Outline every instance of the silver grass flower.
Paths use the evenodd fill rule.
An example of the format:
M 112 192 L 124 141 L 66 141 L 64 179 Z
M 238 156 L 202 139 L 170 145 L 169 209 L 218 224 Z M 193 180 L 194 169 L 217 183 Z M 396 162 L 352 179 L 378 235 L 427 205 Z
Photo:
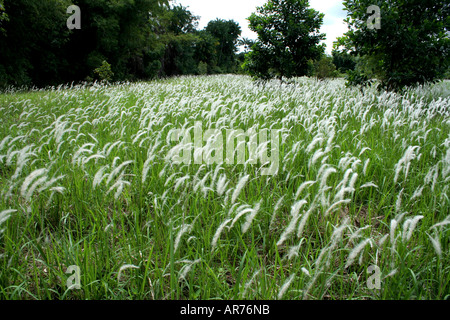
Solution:
M 368 244 L 370 244 L 372 247 L 372 240 L 370 239 L 366 239 L 356 246 L 350 253 L 347 259 L 347 260 L 346 264 L 344 268 L 347 268 L 353 264 L 354 260 L 358 255 L 366 246 Z
M 247 232 L 252 223 L 260 208 L 260 204 L 261 206 L 262 199 L 261 199 L 247 216 L 245 223 L 242 226 L 242 232 L 243 234 Z
M 408 219 L 404 222 L 403 227 L 402 240 L 405 241 L 409 241 L 416 226 L 419 221 L 425 217 L 423 215 L 419 215 L 412 218 Z
M 4 223 L 11 217 L 11 213 L 14 213 L 18 211 L 14 209 L 8 209 L 1 212 L 0 213 L 0 226 Z M 3 229 L 0 229 L 0 234 L 3 233 Z
M 234 191 L 233 192 L 231 200 L 231 202 L 233 205 L 239 195 L 241 191 L 247 182 L 249 178 L 249 175 L 246 175 L 241 177 Z
M 437 236 L 434 238 L 427 234 L 432 244 L 434 249 L 435 249 L 436 254 L 440 257 L 442 256 L 442 251 L 440 242 L 439 237 L 440 236 Z
M 21 187 L 21 195 L 26 198 L 29 193 L 29 188 L 32 183 L 35 179 L 44 175 L 47 174 L 48 170 L 44 168 L 42 168 L 34 171 L 29 175 L 26 177 Z M 38 185 L 34 186 L 37 187 L 37 186 Z
M 124 167 L 135 162 L 132 160 L 128 161 L 125 161 L 113 170 L 109 175 L 107 181 L 106 179 L 106 184 L 109 185 L 112 180 L 122 171 Z
M 130 264 L 126 264 L 122 266 L 121 266 L 118 272 L 117 279 L 118 277 L 118 281 L 120 281 L 122 272 L 125 270 L 130 269 L 139 269 L 139 266 L 134 265 Z
M 286 280 L 280 289 L 277 297 L 279 301 L 280 300 L 281 300 L 285 294 L 296 275 L 294 272 L 287 280 Z
M 214 251 L 221 234 L 223 230 L 232 219 L 227 219 L 223 222 L 222 222 L 216 231 L 214 235 L 211 243 L 212 251 Z

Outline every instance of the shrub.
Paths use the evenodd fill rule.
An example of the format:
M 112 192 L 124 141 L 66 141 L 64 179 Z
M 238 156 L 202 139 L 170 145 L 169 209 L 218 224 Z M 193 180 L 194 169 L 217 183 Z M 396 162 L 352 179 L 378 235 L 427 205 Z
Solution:
M 111 65 L 106 61 L 103 61 L 102 65 L 94 70 L 94 73 L 98 79 L 102 81 L 107 82 L 111 81 L 114 74 L 111 69 Z

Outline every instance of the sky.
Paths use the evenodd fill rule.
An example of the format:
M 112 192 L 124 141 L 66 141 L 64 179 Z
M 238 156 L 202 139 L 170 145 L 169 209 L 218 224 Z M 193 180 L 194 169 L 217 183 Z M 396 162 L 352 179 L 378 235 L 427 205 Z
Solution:
M 239 23 L 242 29 L 242 37 L 256 39 L 257 35 L 248 28 L 248 21 L 246 20 L 252 13 L 256 11 L 256 7 L 264 4 L 268 0 L 178 0 L 174 0 L 172 4 L 180 4 L 187 8 L 195 15 L 200 17 L 198 29 L 202 29 L 207 25 L 209 21 L 219 18 L 227 20 L 233 20 Z M 343 20 L 347 15 L 343 8 L 342 0 L 310 0 L 310 6 L 320 12 L 325 14 L 324 21 L 320 32 L 327 34 L 325 42 L 327 46 L 326 50 L 328 54 L 331 54 L 333 43 L 337 38 L 341 36 L 347 31 L 347 27 Z

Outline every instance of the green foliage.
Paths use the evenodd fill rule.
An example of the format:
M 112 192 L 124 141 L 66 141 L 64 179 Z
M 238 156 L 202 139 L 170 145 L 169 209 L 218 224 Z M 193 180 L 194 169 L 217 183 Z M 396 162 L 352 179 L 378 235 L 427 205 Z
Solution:
M 208 67 L 207 63 L 206 63 L 202 61 L 200 61 L 198 65 L 198 74 L 201 75 L 206 75 L 208 72 Z
M 111 69 L 111 65 L 106 61 L 103 61 L 101 66 L 97 68 L 94 70 L 94 74 L 99 78 L 99 80 L 108 82 L 111 81 L 114 75 L 114 74 Z
M 9 20 L 8 17 L 7 13 L 6 13 L 4 4 L 4 0 L 0 0 L 0 33 L 5 33 L 5 28 L 4 30 L 3 24 Z
M 95 77 L 106 80 L 112 80 L 112 73 L 116 81 L 144 79 L 180 75 L 197 74 L 200 61 L 206 63 L 207 73 L 232 73 L 238 70 L 239 63 L 236 58 L 238 40 L 241 30 L 236 21 L 212 20 L 204 30 L 197 30 L 199 18 L 182 5 L 169 5 L 169 0 L 39 0 L 0 0 L 0 87 L 12 86 L 36 86 L 41 87 L 70 82 L 76 82 Z M 70 15 L 65 11 L 73 3 L 81 8 L 81 29 L 69 30 L 66 23 Z M 111 70 L 100 67 L 98 74 L 93 72 L 107 60 Z
M 320 41 L 324 39 L 326 35 L 318 33 L 323 22 L 324 15 L 313 9 L 309 8 L 309 0 L 270 0 L 261 7 L 257 7 L 257 12 L 252 14 L 248 19 L 250 23 L 250 29 L 258 34 L 258 40 L 252 47 L 252 51 L 248 53 L 244 67 L 253 77 L 263 79 L 303 76 L 308 73 L 308 59 L 316 60 L 324 53 L 324 45 L 319 45 Z
M 444 78 L 446 79 L 450 79 L 450 66 L 445 74 Z
M 450 7 L 447 0 L 435 0 L 431 1 L 415 0 L 385 1 L 361 0 L 346 0 L 344 5 L 348 12 L 347 22 L 350 28 L 344 40 L 346 47 L 365 59 L 376 57 L 377 59 L 375 74 L 380 81 L 380 88 L 397 91 L 407 86 L 432 82 L 443 76 L 449 64 L 450 52 L 450 40 L 446 31 L 450 29 Z M 381 10 L 381 29 L 369 29 L 367 22 L 370 16 L 366 9 L 371 5 L 378 5 Z
M 161 58 L 161 68 L 159 71 L 159 76 L 169 76 L 189 74 L 196 74 L 198 62 L 195 56 L 195 45 L 201 40 L 193 33 L 198 23 L 198 17 L 193 15 L 186 7 L 179 5 L 171 8 L 161 16 L 162 22 L 158 31 L 158 35 L 161 41 L 163 49 L 163 54 Z
M 331 78 L 335 78 L 337 77 L 339 73 L 336 69 L 336 67 L 333 63 L 333 58 L 325 55 L 322 58 L 314 62 L 313 67 L 314 72 L 314 76 L 318 78 L 319 79 Z
M 155 75 L 155 60 L 160 60 L 160 47 L 155 33 L 152 29 L 155 21 L 149 20 L 149 12 L 158 17 L 165 8 L 159 5 L 167 1 L 153 0 L 121 0 L 113 1 L 99 0 L 95 1 L 79 0 L 43 0 L 39 1 L 29 0 L 4 0 L 5 9 L 9 17 L 8 23 L 4 25 L 5 33 L 0 32 L 0 85 L 34 85 L 38 86 L 53 85 L 65 82 L 80 81 L 84 79 L 105 60 L 109 61 L 117 80 L 129 79 L 133 77 L 150 78 Z M 81 30 L 69 30 L 65 24 L 69 16 L 66 11 L 71 4 L 78 5 L 82 11 Z
M 66 26 L 66 9 L 70 4 L 70 0 L 49 0 L 43 1 L 21 0 L 3 0 L 4 8 L 9 20 L 0 22 L 5 32 L 0 32 L 0 61 L 1 85 L 9 84 L 17 86 L 28 85 L 32 82 L 37 85 L 46 84 L 55 84 L 63 80 L 63 75 L 68 65 L 64 52 L 69 32 Z
M 356 65 L 356 61 L 355 57 L 346 52 L 345 51 L 341 52 L 337 50 L 333 50 L 332 53 L 332 61 L 336 68 L 340 73 L 344 73 L 349 70 L 355 70 Z
M 241 34 L 241 29 L 238 23 L 232 20 L 227 21 L 222 19 L 215 19 L 217 20 L 210 21 L 204 30 L 217 40 L 218 44 L 216 49 L 217 59 L 217 66 L 222 72 L 231 73 L 236 71 L 236 59 L 235 54 L 237 50 L 238 39 Z
M 371 83 L 371 79 L 365 74 L 361 72 L 359 72 L 355 70 L 348 70 L 347 73 L 346 77 L 347 83 L 346 82 L 347 87 L 354 86 L 359 86 L 363 87 L 367 86 Z
M 219 44 L 218 40 L 212 35 L 205 30 L 200 30 L 196 34 L 198 41 L 196 42 L 195 51 L 195 56 L 197 60 L 202 61 L 206 63 L 208 67 L 208 73 L 212 73 L 214 67 L 217 66 L 217 48 Z

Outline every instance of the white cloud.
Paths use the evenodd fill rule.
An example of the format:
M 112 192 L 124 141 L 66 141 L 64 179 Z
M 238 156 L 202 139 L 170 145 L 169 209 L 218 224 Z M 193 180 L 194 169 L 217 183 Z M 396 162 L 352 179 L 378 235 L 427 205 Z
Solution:
M 207 25 L 209 21 L 219 18 L 227 20 L 234 20 L 239 23 L 242 29 L 242 37 L 257 39 L 256 34 L 249 29 L 247 19 L 252 13 L 256 11 L 256 7 L 264 4 L 268 0 L 229 0 L 225 1 L 221 0 L 174 0 L 173 4 L 180 4 L 188 8 L 195 15 L 200 16 L 199 29 L 203 29 Z M 324 23 L 321 29 L 321 33 L 326 33 L 327 38 L 324 42 L 327 46 L 327 52 L 331 54 L 332 45 L 336 38 L 342 36 L 347 30 L 346 24 L 342 21 L 346 17 L 346 12 L 342 10 L 343 8 L 342 0 L 310 0 L 310 6 L 315 9 L 325 14 Z

